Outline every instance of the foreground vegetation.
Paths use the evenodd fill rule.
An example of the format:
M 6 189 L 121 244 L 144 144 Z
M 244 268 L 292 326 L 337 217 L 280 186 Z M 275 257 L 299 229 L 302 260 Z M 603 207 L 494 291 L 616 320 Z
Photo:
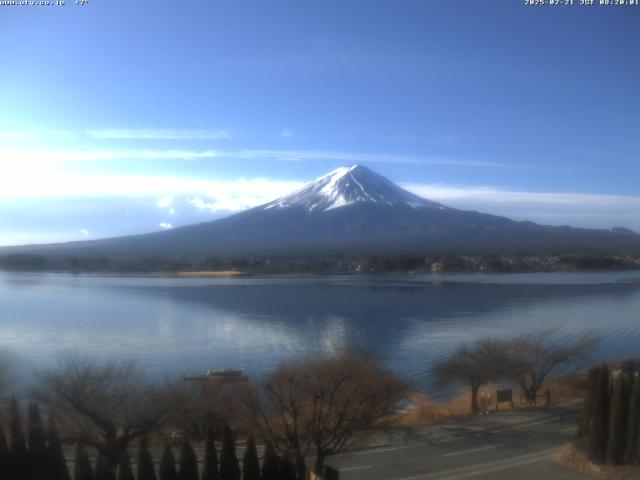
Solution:
M 640 464 L 640 361 L 626 361 L 614 367 L 604 364 L 590 369 L 588 377 L 588 388 L 583 407 L 583 413 L 580 425 L 580 436 L 584 438 L 584 446 L 590 461 L 597 464 L 621 465 L 626 464 Z
M 260 383 L 252 383 L 245 377 L 231 376 L 205 377 L 203 383 L 180 381 L 150 382 L 131 361 L 119 360 L 98 362 L 74 356 L 67 357 L 39 375 L 39 381 L 30 393 L 25 435 L 19 404 L 15 399 L 11 402 L 7 422 L 0 421 L 0 479 L 19 480 L 143 480 L 210 480 L 304 479 L 309 470 L 325 475 L 325 459 L 351 445 L 359 433 L 386 423 L 402 424 L 405 420 L 398 410 L 412 394 L 406 385 L 372 359 L 347 353 L 284 363 Z M 506 341 L 486 339 L 463 345 L 446 360 L 436 366 L 432 372 L 442 386 L 461 381 L 469 386 L 470 414 L 479 414 L 478 391 L 499 378 L 517 385 L 527 405 L 535 406 L 541 390 L 557 367 L 578 363 L 593 347 L 596 340 L 586 337 L 559 343 L 551 331 L 541 331 Z M 48 418 L 46 429 L 39 408 L 45 408 Z M 7 377 L 0 362 L 0 380 Z M 235 452 L 243 452 L 241 462 Z M 263 449 L 260 456 L 256 443 Z
M 570 366 L 585 359 L 599 340 L 591 336 L 584 336 L 571 341 L 558 342 L 554 337 L 554 330 L 542 330 L 537 332 L 523 335 L 508 340 L 482 339 L 470 344 L 462 344 L 451 357 L 438 364 L 434 369 L 435 376 L 440 385 L 446 386 L 453 382 L 466 383 L 470 390 L 471 414 L 477 414 L 480 410 L 478 395 L 481 387 L 491 382 L 506 380 L 518 386 L 526 402 L 532 407 L 536 406 L 542 387 L 553 371 L 563 366 Z
M 149 383 L 131 361 L 96 362 L 71 356 L 41 375 L 41 380 L 31 394 L 32 402 L 37 401 L 49 411 L 48 434 L 44 433 L 38 406 L 30 402 L 28 420 L 28 440 L 24 437 L 18 402 L 10 402 L 9 443 L 0 431 L 0 478 L 14 480 L 69 479 L 69 472 L 65 469 L 60 438 L 68 445 L 75 445 L 74 476 L 75 480 L 126 480 L 134 478 L 130 450 L 137 446 L 136 467 L 138 480 L 155 479 L 151 445 L 163 447 L 157 474 L 160 480 L 185 479 L 257 480 L 259 479 L 306 479 L 308 459 L 313 458 L 313 471 L 324 472 L 324 458 L 346 447 L 357 432 L 371 427 L 394 411 L 395 406 L 405 396 L 406 386 L 371 360 L 348 354 L 340 354 L 329 358 L 313 359 L 283 365 L 259 384 L 223 378 L 200 384 L 181 382 Z M 236 434 L 245 440 L 244 456 L 241 469 L 236 456 Z M 191 441 L 205 442 L 200 468 Z M 265 445 L 261 470 L 254 438 Z M 173 448 L 179 448 L 178 461 L 174 456 Z M 215 441 L 222 442 L 218 456 Z M 89 461 L 89 452 L 95 456 L 95 461 Z
M 594 478 L 606 480 L 635 480 L 640 478 L 640 359 L 630 359 L 617 364 L 605 363 L 591 368 L 588 373 L 582 411 L 578 428 L 577 438 L 565 446 L 556 458 L 557 462 L 564 466 L 580 472 Z

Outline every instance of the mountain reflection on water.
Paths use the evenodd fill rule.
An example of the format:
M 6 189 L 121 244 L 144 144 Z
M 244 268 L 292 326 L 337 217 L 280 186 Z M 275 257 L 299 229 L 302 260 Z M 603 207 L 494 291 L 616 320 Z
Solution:
M 389 367 L 420 388 L 429 390 L 429 368 L 462 342 L 485 336 L 508 337 L 542 328 L 555 328 L 560 339 L 587 332 L 603 336 L 603 342 L 594 354 L 594 359 L 635 355 L 640 349 L 640 272 L 621 273 L 424 276 L 341 276 L 337 277 L 200 279 L 16 273 L 0 273 L 0 348 L 13 358 L 18 369 L 31 373 L 66 352 L 103 356 L 131 356 L 139 359 L 143 368 L 158 377 L 219 368 L 243 367 L 250 375 L 259 376 L 289 358 L 344 348 L 360 350 L 382 358 Z

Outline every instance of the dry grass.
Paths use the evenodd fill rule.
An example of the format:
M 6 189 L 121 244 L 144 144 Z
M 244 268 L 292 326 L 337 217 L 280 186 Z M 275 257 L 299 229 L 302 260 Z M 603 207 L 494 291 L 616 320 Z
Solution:
M 409 400 L 416 407 L 403 413 L 396 418 L 396 424 L 403 426 L 413 426 L 425 424 L 456 417 L 466 416 L 470 414 L 470 392 L 464 392 L 453 398 L 444 402 L 434 402 L 425 395 L 413 391 L 409 396 Z
M 640 466 L 622 466 L 618 467 L 603 465 L 596 465 L 589 461 L 585 454 L 577 449 L 573 442 L 565 445 L 559 453 L 553 459 L 560 465 L 593 478 L 607 480 L 638 480 L 640 477 Z
M 471 394 L 469 390 L 464 390 L 454 397 L 445 401 L 439 402 L 434 401 L 424 394 L 413 392 L 409 395 L 409 401 L 413 404 L 414 408 L 400 414 L 393 419 L 392 423 L 403 426 L 416 426 L 443 420 L 470 415 Z M 586 378 L 584 374 L 572 374 L 553 377 L 540 391 L 541 395 L 548 389 L 550 393 L 552 405 L 562 403 L 581 401 L 584 396 Z M 499 404 L 499 410 L 509 410 L 513 408 L 530 408 L 519 390 L 514 388 L 513 397 L 514 402 L 513 407 L 508 403 Z M 480 391 L 492 395 L 494 401 L 489 406 L 489 411 L 494 411 L 496 407 L 495 402 L 495 395 L 500 386 L 493 384 L 487 384 Z M 544 397 L 540 397 L 537 407 L 545 407 Z
M 586 374 L 581 373 L 579 374 L 568 374 L 555 377 L 549 382 L 542 387 L 541 392 L 543 392 L 547 389 L 549 389 L 551 396 L 552 404 L 570 402 L 583 399 L 586 392 Z

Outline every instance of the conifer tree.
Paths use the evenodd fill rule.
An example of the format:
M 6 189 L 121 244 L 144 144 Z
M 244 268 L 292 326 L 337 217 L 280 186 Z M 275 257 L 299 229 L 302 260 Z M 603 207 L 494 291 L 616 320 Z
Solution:
M 78 445 L 76 450 L 75 465 L 75 471 L 74 480 L 95 480 L 94 473 L 90 462 L 89 457 L 85 449 L 79 444 Z
M 253 437 L 249 437 L 243 456 L 243 463 L 242 476 L 243 480 L 260 480 L 260 467 L 255 443 Z
M 102 454 L 98 453 L 94 469 L 94 474 L 95 480 L 108 480 L 105 470 L 105 460 Z
M 228 425 L 224 425 L 223 442 L 221 454 L 220 469 L 220 480 L 240 480 L 241 477 L 239 463 L 236 454 L 234 435 Z
M 9 478 L 10 472 L 10 452 L 2 426 L 0 426 L 0 479 L 4 479 Z
M 280 463 L 280 469 L 279 480 L 297 480 L 298 476 L 297 475 L 297 471 L 296 466 L 292 462 L 287 459 L 282 459 Z
M 640 375 L 636 374 L 631 393 L 628 418 L 627 437 L 627 443 L 625 453 L 625 464 L 631 464 L 638 463 L 640 460 L 639 452 L 640 448 L 639 436 L 640 438 Z
M 176 468 L 176 463 L 174 455 L 170 446 L 167 445 L 162 455 L 159 470 L 159 480 L 178 480 L 178 476 Z
M 178 474 L 179 480 L 198 480 L 198 473 L 197 458 L 195 452 L 186 436 L 185 437 L 180 450 L 179 461 L 179 470 Z
M 627 375 L 623 373 L 619 373 L 618 378 L 616 379 L 611 410 L 607 448 L 607 463 L 614 465 L 619 465 L 623 463 L 624 459 L 626 444 L 626 436 L 628 425 L 629 402 L 628 383 L 628 379 Z
M 141 438 L 139 444 L 138 458 L 137 467 L 137 480 L 157 480 L 152 457 L 147 447 L 147 442 L 145 438 Z
M 96 462 L 94 473 L 95 480 L 116 480 L 116 470 L 106 459 L 103 454 L 99 453 Z
M 13 397 L 11 403 L 10 426 L 11 439 L 10 442 L 10 462 L 11 466 L 12 480 L 29 480 L 31 477 L 31 468 L 28 451 L 22 427 L 18 403 Z
M 279 480 L 279 460 L 272 446 L 267 443 L 264 454 L 263 458 L 262 471 L 262 480 Z
M 117 476 L 117 480 L 135 480 L 135 478 L 132 469 L 130 458 L 128 452 L 125 450 L 120 459 L 118 466 Z
M 48 458 L 45 436 L 45 430 L 37 403 L 29 403 L 28 410 L 28 439 L 29 453 L 33 480 L 39 480 L 48 479 L 50 468 Z
M 586 438 L 589 434 L 589 428 L 592 421 L 592 406 L 594 402 L 594 396 L 597 391 L 597 382 L 599 369 L 598 367 L 594 367 L 589 370 L 587 380 L 585 397 L 584 400 L 580 419 L 578 436 L 581 438 Z
M 213 436 L 210 432 L 207 432 L 205 447 L 205 451 L 203 463 L 203 467 L 201 480 L 219 480 L 218 465 L 217 453 Z
M 607 365 L 601 365 L 598 370 L 596 388 L 593 398 L 593 402 L 590 408 L 591 412 L 591 419 L 587 441 L 587 453 L 590 460 L 595 463 L 604 463 L 606 458 L 608 429 L 609 421 L 609 369 Z
M 49 468 L 49 480 L 70 480 L 69 472 L 65 461 L 64 452 L 58 431 L 56 427 L 55 422 L 52 415 L 49 415 L 47 437 L 47 452 Z

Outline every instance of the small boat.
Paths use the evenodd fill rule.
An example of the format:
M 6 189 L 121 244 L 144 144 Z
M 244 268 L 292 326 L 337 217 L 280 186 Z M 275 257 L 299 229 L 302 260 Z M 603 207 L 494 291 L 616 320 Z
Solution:
M 219 369 L 217 370 L 210 370 L 206 372 L 207 377 L 208 376 L 231 376 L 233 377 L 238 376 L 242 376 L 245 370 L 241 369 Z
M 205 381 L 210 379 L 221 378 L 228 378 L 232 379 L 239 378 L 243 378 L 244 369 L 219 369 L 215 370 L 210 370 L 203 374 L 184 374 L 184 380 L 191 381 Z

